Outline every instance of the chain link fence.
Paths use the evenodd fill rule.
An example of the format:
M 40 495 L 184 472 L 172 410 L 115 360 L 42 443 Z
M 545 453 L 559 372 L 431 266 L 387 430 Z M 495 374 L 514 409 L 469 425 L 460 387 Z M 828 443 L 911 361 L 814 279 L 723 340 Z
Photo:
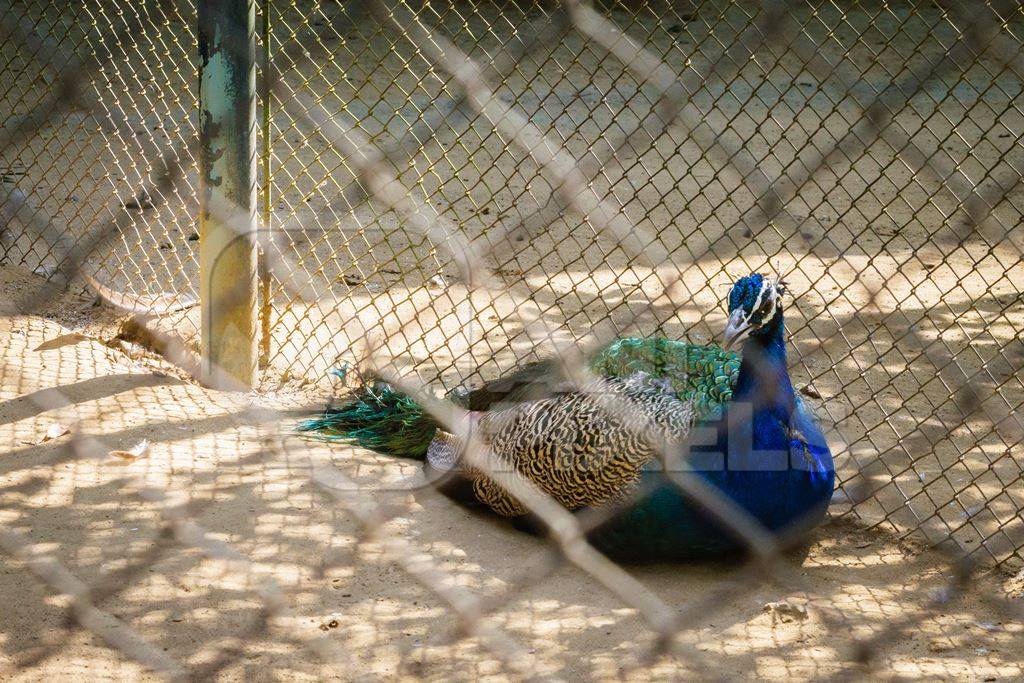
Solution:
M 1011 624 L 1020 607 L 972 578 L 976 561 L 1018 572 L 1024 545 L 1024 485 L 1020 463 L 1022 383 L 1020 197 L 1024 15 L 1015 3 L 706 2 L 581 4 L 289 2 L 260 5 L 262 156 L 264 391 L 309 385 L 322 395 L 330 369 L 358 362 L 414 394 L 458 432 L 460 413 L 430 392 L 497 375 L 529 359 L 594 345 L 625 333 L 709 341 L 725 322 L 721 299 L 733 279 L 754 270 L 783 272 L 795 297 L 789 319 L 794 381 L 825 421 L 840 477 L 833 519 L 856 519 L 935 542 L 945 552 L 940 590 L 911 589 L 919 608 L 851 637 L 842 658 L 807 677 L 853 677 L 883 660 L 898 638 L 968 593 Z M 358 673 L 359 659 L 321 632 L 307 638 L 280 578 L 247 553 L 248 538 L 225 539 L 204 521 L 202 506 L 247 490 L 252 478 L 294 468 L 340 511 L 318 524 L 356 524 L 345 531 L 411 576 L 454 621 L 451 643 L 468 636 L 513 677 L 550 676 L 505 618 L 525 589 L 570 563 L 633 611 L 654 639 L 631 666 L 647 669 L 666 655 L 691 674 L 716 678 L 716 667 L 692 640 L 722 603 L 766 585 L 805 590 L 806 578 L 763 532 L 725 515 L 753 552 L 749 565 L 678 609 L 585 543 L 576 520 L 520 477 L 489 469 L 485 448 L 471 447 L 467 456 L 555 529 L 550 552 L 486 599 L 464 587 L 432 545 L 394 529 L 396 515 L 358 476 L 278 433 L 295 415 L 267 400 L 226 409 L 233 423 L 258 425 L 230 469 L 237 481 L 200 484 L 203 467 L 193 464 L 190 502 L 168 501 L 175 473 L 135 472 L 116 481 L 142 502 L 151 539 L 80 580 L 24 526 L 44 511 L 22 506 L 0 544 L 67 602 L 62 634 L 17 663 L 30 668 L 61 650 L 80 626 L 123 654 L 168 677 L 209 677 L 247 658 L 254 644 L 291 644 L 347 678 Z M 79 7 L 27 2 L 7 5 L 2 19 L 4 71 L 20 75 L 3 92 L 9 119 L 0 136 L 4 197 L 4 263 L 32 267 L 59 283 L 84 273 L 135 299 L 175 294 L 175 336 L 161 347 L 175 361 L 189 360 L 199 318 L 188 308 L 196 289 L 195 8 L 171 2 L 129 4 L 111 1 Z M 247 603 L 253 616 L 226 642 L 212 640 L 199 658 L 171 658 L 148 638 L 145 614 L 122 618 L 101 608 L 180 556 L 195 553 L 246 579 L 210 604 Z M 43 466 L 12 467 L 7 499 L 54 486 L 57 468 L 110 458 L 110 443 L 74 428 L 65 449 Z M 75 388 L 26 394 L 38 414 L 75 404 Z M 363 558 L 341 554 L 317 569 L 359 572 Z M 711 510 L 721 504 L 682 475 L 676 485 Z M 843 636 L 852 628 L 841 614 L 824 613 L 823 632 Z M 181 423 L 214 435 L 221 426 L 189 414 L 187 393 Z M 51 289 L 20 302 L 22 313 L 39 309 Z M 160 337 L 168 327 L 138 314 L 136 322 Z M 228 221 L 238 216 L 234 206 L 214 207 Z
M 531 126 L 531 141 L 521 143 L 486 115 L 466 105 L 461 84 L 415 39 L 365 17 L 359 5 L 291 3 L 271 20 L 271 54 L 303 54 L 297 61 L 279 60 L 285 97 L 308 96 L 373 142 L 409 193 L 488 255 L 488 265 L 509 296 L 475 305 L 444 245 L 403 225 L 399 215 L 358 192 L 360 171 L 324 134 L 306 133 L 286 111 L 272 118 L 271 226 L 294 225 L 289 250 L 323 296 L 309 305 L 275 287 L 269 298 L 273 372 L 315 380 L 358 354 L 367 338 L 384 341 L 406 369 L 448 387 L 497 374 L 538 354 L 527 328 L 508 322 L 520 310 L 536 307 L 547 322 L 573 340 L 608 322 L 613 330 L 707 341 L 722 327 L 722 293 L 738 274 L 776 269 L 791 281 L 799 316 L 789 325 L 797 356 L 794 378 L 816 396 L 845 442 L 843 490 L 866 479 L 874 494 L 855 513 L 908 529 L 932 525 L 997 561 L 1014 555 L 1022 540 L 1020 466 L 1012 454 L 1015 433 L 967 422 L 952 435 L 947 427 L 965 418 L 954 399 L 960 382 L 986 388 L 993 403 L 1011 411 L 1021 404 L 1019 327 L 1019 205 L 1014 201 L 1021 153 L 1019 11 L 982 4 L 988 33 L 972 35 L 955 7 L 932 3 L 885 5 L 851 3 L 787 4 L 776 18 L 756 3 L 706 2 L 699 5 L 613 4 L 599 8 L 607 35 L 575 30 L 558 8 L 540 5 L 400 6 L 393 11 L 399 22 L 423 22 L 477 63 L 495 97 Z M 592 195 L 650 238 L 644 250 L 671 258 L 644 262 L 587 213 L 561 199 L 532 149 L 541 135 L 577 165 Z M 679 279 L 682 305 L 665 305 L 664 286 Z M 939 358 L 921 350 L 914 340 L 943 349 Z M 998 55 L 987 45 L 998 25 Z
M 6 125 L 26 119 L 35 124 L 34 116 L 49 106 L 61 87 L 81 88 L 82 102 L 63 107 L 27 130 L 14 130 L 6 142 L 1 170 L 5 190 L 22 193 L 36 209 L 59 222 L 70 245 L 79 242 L 96 223 L 117 218 L 125 227 L 105 251 L 91 253 L 87 271 L 123 293 L 146 298 L 171 291 L 183 306 L 195 301 L 198 236 L 195 218 L 197 210 L 193 150 L 179 144 L 196 136 L 195 40 L 193 11 L 188 7 L 102 2 L 80 5 L 44 1 L 14 3 L 9 21 L 34 32 L 39 43 L 26 46 L 16 39 L 4 40 L 0 57 L 6 77 L 2 97 Z M 52 244 L 8 227 L 2 236 L 3 262 L 23 265 L 49 277 L 59 264 Z M 154 196 L 141 189 L 171 148 L 187 179 L 165 195 Z M 67 80 L 79 72 L 86 81 Z

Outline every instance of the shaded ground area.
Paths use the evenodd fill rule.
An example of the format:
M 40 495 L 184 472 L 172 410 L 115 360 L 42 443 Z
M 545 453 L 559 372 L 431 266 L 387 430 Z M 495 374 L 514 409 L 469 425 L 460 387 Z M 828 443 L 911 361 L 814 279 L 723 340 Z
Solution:
M 0 436 L 9 447 L 0 460 L 0 520 L 32 540 L 34 552 L 53 556 L 88 583 L 145 555 L 160 531 L 158 510 L 139 496 L 139 485 L 161 488 L 215 539 L 231 545 L 251 561 L 245 566 L 207 558 L 172 541 L 100 605 L 178 661 L 197 666 L 233 646 L 239 655 L 220 673 L 226 680 L 339 677 L 338 667 L 322 666 L 298 642 L 319 635 L 337 643 L 355 659 L 355 670 L 367 678 L 504 679 L 510 674 L 473 640 L 449 643 L 458 625 L 448 608 L 392 564 L 385 545 L 361 535 L 351 516 L 316 489 L 310 478 L 312 466 L 333 465 L 364 485 L 373 498 L 398 513 L 389 525 L 476 597 L 500 596 L 545 558 L 543 543 L 428 492 L 400 491 L 418 478 L 416 463 L 383 458 L 362 449 L 293 441 L 281 456 L 264 452 L 265 437 L 287 432 L 294 419 L 251 412 L 252 406 L 279 407 L 286 397 L 246 397 L 214 393 L 162 372 L 151 358 L 135 359 L 92 338 L 67 337 L 72 330 L 46 317 L 14 315 L 9 302 L 1 319 Z M 805 554 L 794 557 L 801 586 L 775 585 L 746 577 L 730 562 L 630 567 L 635 577 L 684 615 L 712 591 L 737 582 L 726 598 L 699 610 L 681 639 L 701 652 L 714 674 L 729 679 L 804 679 L 848 670 L 858 676 L 850 634 L 863 638 L 926 608 L 951 574 L 945 557 L 877 530 L 868 532 L 843 521 L 820 529 Z M 539 673 L 564 678 L 660 680 L 704 672 L 693 659 L 663 657 L 642 666 L 637 660 L 655 640 L 636 614 L 579 571 L 565 566 L 531 582 L 489 618 L 524 646 Z M 1024 676 L 1024 625 L 1001 614 L 989 598 L 1016 587 L 1001 574 L 991 574 L 972 584 L 966 598 L 954 600 L 873 651 L 876 672 L 902 678 L 1016 678 Z M 0 558 L 0 591 L 9 606 L 0 612 L 0 676 L 23 681 L 68 674 L 96 679 L 145 677 L 139 667 L 85 633 L 65 631 L 64 601 L 50 598 L 21 563 Z M 76 459 L 70 451 L 72 433 L 43 440 L 52 425 L 60 423 L 122 451 L 148 439 L 149 453 L 133 459 L 113 454 L 97 460 Z M 259 615 L 256 590 L 268 576 L 281 584 L 291 615 L 274 619 L 266 633 L 245 637 Z M 5 303 L 41 285 L 39 277 L 7 268 L 3 270 Z M 53 399 L 56 388 L 71 401 L 65 406 L 42 410 L 33 399 Z M 16 666 L 47 654 L 23 670 Z

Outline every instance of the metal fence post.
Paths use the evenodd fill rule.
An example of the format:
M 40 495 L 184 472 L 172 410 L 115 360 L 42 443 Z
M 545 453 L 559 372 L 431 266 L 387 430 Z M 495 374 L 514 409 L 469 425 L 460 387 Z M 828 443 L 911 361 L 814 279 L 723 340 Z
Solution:
M 198 0 L 198 32 L 200 59 L 200 296 L 202 308 L 202 381 L 212 387 L 242 389 L 252 387 L 256 378 L 257 341 L 256 170 L 255 21 L 255 0 Z M 214 206 L 233 206 L 233 216 L 210 210 Z

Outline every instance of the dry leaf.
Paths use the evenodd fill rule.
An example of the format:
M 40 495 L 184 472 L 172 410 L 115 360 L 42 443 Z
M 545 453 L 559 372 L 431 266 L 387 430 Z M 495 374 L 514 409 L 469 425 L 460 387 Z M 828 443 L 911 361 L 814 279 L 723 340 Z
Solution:
M 44 442 L 56 439 L 70 432 L 70 428 L 67 426 L 60 423 L 52 423 L 47 429 L 41 441 Z
M 51 350 L 78 343 L 90 339 L 87 335 L 75 332 L 58 336 L 58 337 L 45 341 L 34 349 L 36 351 L 44 351 Z
M 133 460 L 148 454 L 149 448 L 148 440 L 143 439 L 140 443 L 128 450 L 113 450 L 109 451 L 109 455 L 121 458 L 127 460 Z

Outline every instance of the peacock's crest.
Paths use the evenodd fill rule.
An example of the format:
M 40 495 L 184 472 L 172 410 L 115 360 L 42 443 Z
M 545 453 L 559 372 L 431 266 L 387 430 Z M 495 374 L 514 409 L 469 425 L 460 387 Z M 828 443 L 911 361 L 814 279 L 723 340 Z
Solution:
M 782 299 L 786 289 L 786 283 L 779 278 L 772 278 L 756 273 L 739 279 L 730 290 L 728 301 L 729 318 L 724 336 L 726 348 L 731 348 L 751 335 L 770 334 L 776 325 L 781 325 L 783 310 Z

